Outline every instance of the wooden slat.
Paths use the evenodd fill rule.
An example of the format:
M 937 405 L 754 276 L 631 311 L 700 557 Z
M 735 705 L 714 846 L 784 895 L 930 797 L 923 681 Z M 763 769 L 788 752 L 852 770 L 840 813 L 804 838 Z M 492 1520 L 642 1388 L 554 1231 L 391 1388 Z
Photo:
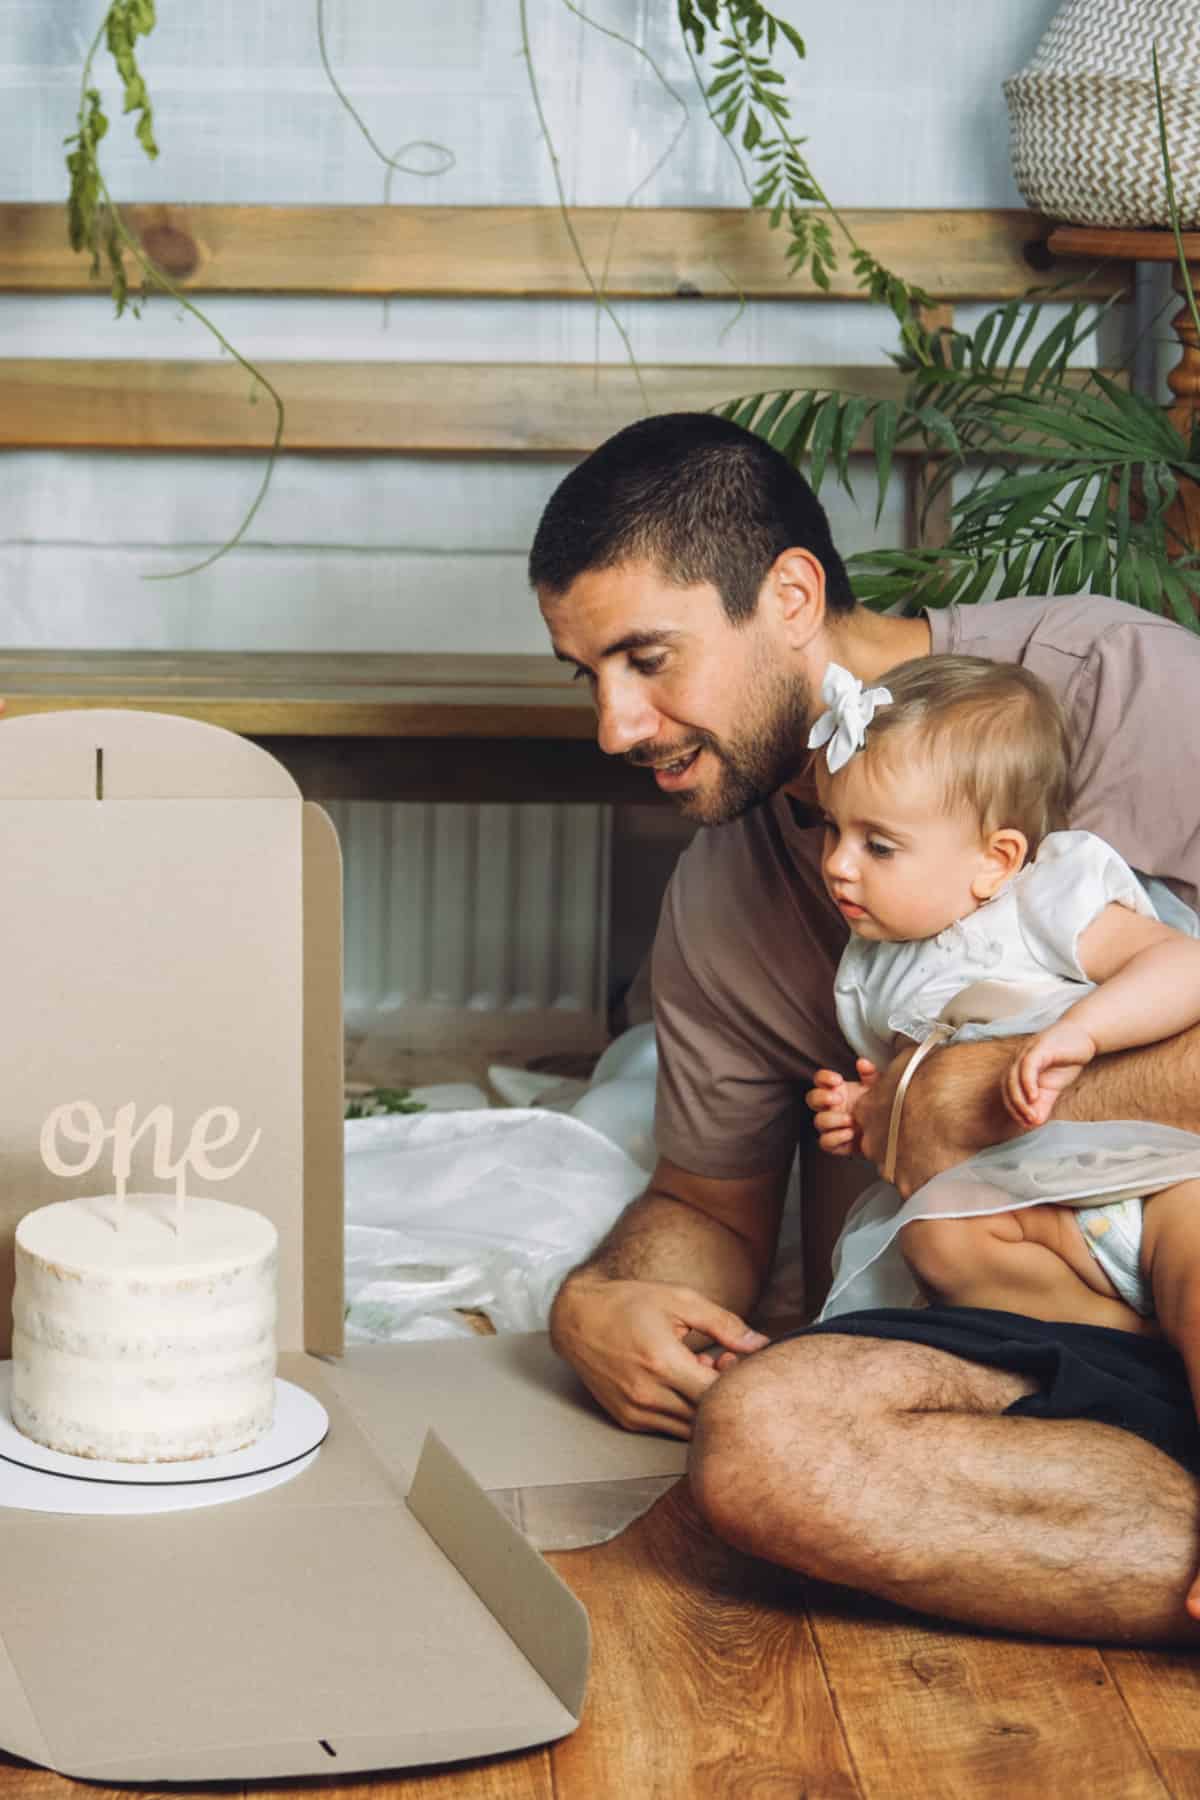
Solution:
M 1105 1649 L 1103 1659 L 1146 1743 L 1169 1792 L 1178 1798 L 1200 1796 L 1200 1731 L 1196 1725 L 1200 1714 L 1200 1666 L 1193 1651 L 1131 1649 Z
M 1160 1800 L 1168 1793 L 1096 1649 L 979 1635 L 952 1627 L 926 1626 L 861 1597 L 830 1589 L 827 1607 L 814 1595 L 811 1606 L 815 1635 L 863 1789 L 869 1800 L 950 1800 L 1037 1795 L 1121 1796 L 1121 1800 Z
M 628 365 L 287 362 L 260 365 L 286 404 L 284 449 L 292 453 L 349 452 L 430 455 L 578 456 L 648 411 L 705 410 L 751 394 L 814 387 L 890 399 L 900 398 L 905 379 L 894 367 L 654 365 L 641 368 L 642 387 Z M 218 452 L 266 449 L 274 435 L 275 409 L 262 395 L 252 404 L 247 374 L 225 361 L 0 359 L 0 448 Z M 873 430 L 869 424 L 856 438 L 855 450 L 870 454 Z M 898 458 L 922 454 L 918 444 L 897 445 Z
M 0 691 L 9 717 L 73 708 L 110 707 L 168 711 L 255 736 L 440 739 L 450 737 L 593 740 L 595 716 L 587 693 L 554 658 L 534 656 L 409 655 L 246 652 L 224 654 L 6 651 L 0 654 Z
M 428 454 L 581 455 L 647 411 L 702 410 L 755 392 L 807 386 L 832 386 L 873 396 L 899 396 L 903 379 L 893 368 L 650 366 L 641 369 L 645 395 L 628 365 L 308 363 L 263 363 L 263 371 L 281 393 L 286 408 L 285 449 L 298 452 L 342 451 Z M 161 449 L 216 452 L 266 448 L 273 435 L 276 413 L 264 396 L 250 403 L 251 382 L 242 370 L 223 361 L 0 359 L 0 448 Z
M 128 206 L 125 216 L 148 250 L 180 285 L 195 291 L 590 298 L 590 290 L 573 254 L 556 208 L 199 206 Z M 588 209 L 570 215 L 594 274 L 608 266 L 607 291 L 615 298 L 640 298 L 863 299 L 844 254 L 827 296 L 804 272 L 791 277 L 785 262 L 786 237 L 761 214 L 742 209 Z M 1082 283 L 1085 273 L 1076 262 L 1057 265 L 1044 246 L 1051 222 L 1022 210 L 848 210 L 843 214 L 865 249 L 938 299 L 965 302 L 1019 297 L 1036 283 L 1065 278 Z M 0 205 L 0 291 L 95 292 L 87 258 L 69 250 L 61 205 Z M 1089 293 L 1114 291 L 1129 274 L 1110 270 Z

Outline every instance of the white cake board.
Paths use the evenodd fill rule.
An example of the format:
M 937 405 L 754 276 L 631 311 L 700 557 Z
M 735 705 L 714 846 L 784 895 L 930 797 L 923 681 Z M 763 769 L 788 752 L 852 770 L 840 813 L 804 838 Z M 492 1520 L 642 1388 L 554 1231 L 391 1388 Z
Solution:
M 64 1514 L 143 1514 L 193 1509 L 228 1502 L 264 1492 L 290 1480 L 313 1464 L 330 1426 L 325 1408 L 311 1394 L 289 1382 L 276 1380 L 275 1417 L 270 1431 L 245 1449 L 219 1456 L 169 1464 L 134 1464 L 64 1455 L 33 1442 L 15 1429 L 10 1414 L 11 1362 L 0 1363 L 0 1507 Z

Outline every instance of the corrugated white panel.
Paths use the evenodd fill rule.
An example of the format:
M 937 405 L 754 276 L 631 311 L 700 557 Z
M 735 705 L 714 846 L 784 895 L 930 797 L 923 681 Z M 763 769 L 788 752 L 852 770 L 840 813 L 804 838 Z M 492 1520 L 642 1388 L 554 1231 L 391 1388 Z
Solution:
M 327 807 L 341 837 L 345 866 L 346 1020 L 352 1030 L 389 1029 L 403 1035 L 406 1014 L 424 1019 L 431 1011 L 488 1016 L 500 1020 L 553 1013 L 574 1017 L 582 1026 L 603 1021 L 607 986 L 607 913 L 610 813 L 604 806 L 398 805 L 348 801 Z

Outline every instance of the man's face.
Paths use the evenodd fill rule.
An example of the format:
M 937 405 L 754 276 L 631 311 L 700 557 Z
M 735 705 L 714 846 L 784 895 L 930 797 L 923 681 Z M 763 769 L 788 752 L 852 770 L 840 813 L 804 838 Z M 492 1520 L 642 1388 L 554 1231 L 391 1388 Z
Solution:
M 800 772 L 808 760 L 806 741 L 810 720 L 819 709 L 807 678 L 793 665 L 762 606 L 748 622 L 736 626 L 728 619 L 716 589 L 707 583 L 685 588 L 670 584 L 651 563 L 636 562 L 582 574 L 560 598 L 542 597 L 542 610 L 558 658 L 572 664 L 590 686 L 598 717 L 598 741 L 604 751 L 653 770 L 659 787 L 673 798 L 684 815 L 705 824 L 721 824 L 742 815 Z

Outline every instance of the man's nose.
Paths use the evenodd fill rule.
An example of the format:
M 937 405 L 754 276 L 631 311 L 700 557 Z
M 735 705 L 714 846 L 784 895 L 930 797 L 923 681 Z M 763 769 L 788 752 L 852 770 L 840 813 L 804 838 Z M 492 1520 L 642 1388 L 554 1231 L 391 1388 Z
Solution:
M 607 754 L 624 754 L 653 738 L 658 730 L 660 721 L 657 711 L 647 700 L 639 685 L 633 682 L 611 682 L 599 685 L 595 695 L 598 719 L 597 738 L 601 750 Z

